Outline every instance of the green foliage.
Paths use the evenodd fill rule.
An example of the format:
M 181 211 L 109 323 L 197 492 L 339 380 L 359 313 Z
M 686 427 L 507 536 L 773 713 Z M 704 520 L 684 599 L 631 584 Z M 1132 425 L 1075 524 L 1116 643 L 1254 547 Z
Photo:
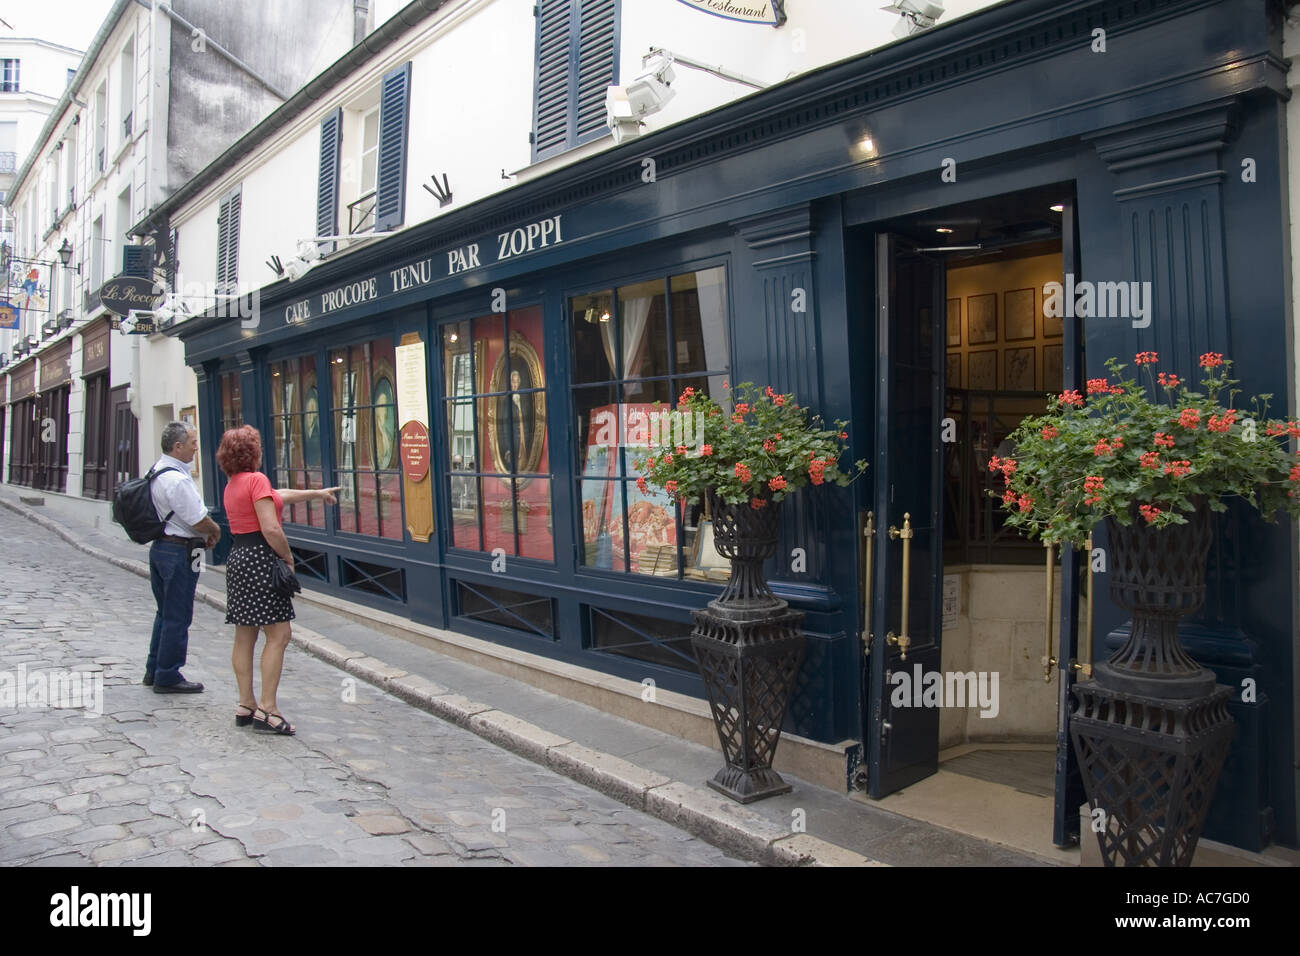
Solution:
M 1138 354 L 1136 365 L 1145 374 L 1146 384 L 1118 377 L 1127 366 L 1112 358 L 1105 364 L 1117 381 L 1089 379 L 1086 398 L 1071 390 L 1050 398 L 1047 415 L 1026 418 L 1010 437 L 1015 447 L 1013 458 L 990 460 L 990 471 L 1002 471 L 1006 490 L 999 496 L 1010 515 L 1006 523 L 1047 542 L 1083 544 L 1094 525 L 1109 515 L 1124 526 L 1141 519 L 1155 527 L 1183 524 L 1202 501 L 1215 511 L 1226 511 L 1224 499 L 1235 495 L 1248 501 L 1268 520 L 1281 508 L 1300 516 L 1300 460 L 1289 452 L 1290 438 L 1300 437 L 1300 422 L 1267 421 L 1267 394 L 1251 399 L 1249 415 L 1233 407 L 1237 381 L 1226 377 L 1232 363 L 1215 352 L 1201 356 L 1204 392 L 1192 391 L 1174 375 L 1155 372 L 1156 353 Z M 1151 401 L 1147 393 L 1164 397 Z
M 847 421 L 836 421 L 833 428 L 825 428 L 821 419 L 796 403 L 794 394 L 778 394 L 770 387 L 761 389 L 746 381 L 731 391 L 735 409 L 729 416 L 714 400 L 688 387 L 679 398 L 676 411 L 702 423 L 701 432 L 693 435 L 694 446 L 665 447 L 634 464 L 644 475 L 637 481 L 644 491 L 646 483 L 662 488 L 680 501 L 698 501 L 710 487 L 727 503 L 750 503 L 757 509 L 809 484 L 820 485 L 828 481 L 844 487 L 867 468 L 865 460 L 854 463 L 846 473 L 837 465 L 847 444 Z

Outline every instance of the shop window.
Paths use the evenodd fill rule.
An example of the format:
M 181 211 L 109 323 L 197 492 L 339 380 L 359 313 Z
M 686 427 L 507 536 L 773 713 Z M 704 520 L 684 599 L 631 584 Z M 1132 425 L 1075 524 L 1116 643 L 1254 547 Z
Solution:
M 651 487 L 644 493 L 637 489 L 635 460 L 649 453 L 648 423 L 658 401 L 671 408 L 688 385 L 726 405 L 728 395 L 722 388 L 730 364 L 725 269 L 717 267 L 573 297 L 569 303 L 577 445 L 578 500 L 582 518 L 582 563 L 593 568 L 662 576 L 708 578 L 708 557 L 699 555 L 696 531 L 703 516 L 701 501 L 679 508 L 668 495 Z
M 391 339 L 379 339 L 329 352 L 333 417 L 334 477 L 332 484 L 340 486 L 338 510 L 340 531 L 402 541 L 404 537 L 400 462 L 398 457 L 395 358 L 395 349 Z
M 451 543 L 453 547 L 554 561 L 542 308 L 534 306 L 442 326 L 445 395 L 444 399 L 450 460 L 448 466 L 452 512 Z
M 9 483 L 29 487 L 33 485 L 36 463 L 36 446 L 39 440 L 39 431 L 36 420 L 36 398 L 32 397 L 14 403 L 11 407 L 11 436 L 9 474 L 8 479 Z
M 277 488 L 312 489 L 324 487 L 321 449 L 319 392 L 315 356 L 304 356 L 273 363 L 270 367 L 270 388 L 272 408 L 274 447 L 270 449 L 273 463 L 273 483 Z M 286 522 L 325 528 L 325 504 L 319 501 L 308 501 L 286 506 L 284 516 Z
M 37 465 L 33 484 L 33 488 L 58 492 L 66 492 L 70 385 L 63 385 L 44 392 L 38 395 L 35 424 L 38 448 L 36 454 Z
M 110 495 L 111 474 L 110 463 L 111 409 L 109 391 L 109 374 L 105 372 L 84 378 L 85 408 L 84 437 L 83 496 L 99 499 L 107 499 Z
M 554 608 L 552 599 L 506 589 L 457 581 L 457 592 L 460 617 L 554 639 Z
M 243 424 L 241 390 L 241 374 L 235 371 L 222 374 L 220 378 L 222 432 L 238 427 Z
M 536 8 L 537 27 L 533 151 L 534 161 L 539 161 L 607 134 L 605 103 L 606 89 L 618 83 L 618 0 L 540 0 Z

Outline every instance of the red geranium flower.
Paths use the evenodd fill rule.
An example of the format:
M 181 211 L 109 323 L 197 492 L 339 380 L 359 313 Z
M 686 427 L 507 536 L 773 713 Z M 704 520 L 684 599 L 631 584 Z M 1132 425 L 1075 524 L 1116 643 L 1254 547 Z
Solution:
M 751 499 L 751 507 L 755 510 L 760 510 L 768 503 L 763 499 L 755 497 Z
M 706 457 L 713 455 L 713 447 L 709 444 L 702 444 L 700 451 L 701 455 Z
M 1044 440 L 1051 440 L 1057 438 L 1059 435 L 1059 430 L 1054 426 L 1044 426 L 1041 433 Z
M 780 475 L 779 475 L 769 480 L 768 485 L 771 490 L 778 491 L 784 489 L 787 485 L 786 480 Z
M 1204 368 L 1209 369 L 1223 365 L 1223 357 L 1222 353 L 1208 352 L 1201 355 L 1199 364 Z
M 1065 390 L 1060 396 L 1060 402 L 1063 404 L 1072 405 L 1076 407 L 1082 407 L 1084 400 L 1081 394 L 1076 390 Z
M 1135 364 L 1139 365 L 1150 364 L 1155 364 L 1158 360 L 1158 356 L 1156 352 L 1139 352 L 1135 357 Z
M 1200 425 L 1200 414 L 1198 410 L 1193 408 L 1183 409 L 1178 420 L 1179 425 L 1190 430 L 1195 430 Z

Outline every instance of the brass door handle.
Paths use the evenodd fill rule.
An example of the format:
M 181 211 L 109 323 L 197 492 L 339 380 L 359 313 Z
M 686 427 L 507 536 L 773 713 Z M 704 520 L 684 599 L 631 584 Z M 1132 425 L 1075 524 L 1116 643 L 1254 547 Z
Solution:
M 911 540 L 914 533 L 910 523 L 910 513 L 905 513 L 903 527 L 899 529 L 891 525 L 888 531 L 889 537 L 894 540 L 902 539 L 903 545 L 902 568 L 902 597 L 900 631 L 899 635 L 891 631 L 886 635 L 886 644 L 900 648 L 900 660 L 907 661 L 907 652 L 911 644 L 909 632 L 910 602 L 910 556 Z
M 863 579 L 863 627 L 861 635 L 864 657 L 870 654 L 872 641 L 871 627 L 872 623 L 874 572 L 874 512 L 868 511 L 863 531 L 865 549 Z
M 1045 594 L 1046 614 L 1044 637 L 1044 653 L 1041 660 L 1044 667 L 1044 678 L 1045 682 L 1051 683 L 1053 670 L 1059 661 L 1052 653 L 1053 645 L 1054 586 L 1054 546 L 1050 543 L 1045 543 L 1046 565 L 1046 590 Z
M 1084 678 L 1088 679 L 1092 678 L 1092 646 L 1091 641 L 1093 613 L 1093 595 L 1094 583 L 1092 559 L 1093 540 L 1090 534 L 1086 542 L 1087 582 L 1087 591 L 1085 607 L 1085 622 L 1083 632 L 1080 636 L 1078 650 L 1079 660 L 1072 664 L 1073 668 L 1082 672 Z

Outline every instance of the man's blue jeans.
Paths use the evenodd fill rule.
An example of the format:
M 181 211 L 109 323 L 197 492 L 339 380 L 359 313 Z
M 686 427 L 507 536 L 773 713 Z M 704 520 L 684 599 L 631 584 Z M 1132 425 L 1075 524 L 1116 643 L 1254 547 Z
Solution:
M 157 607 L 145 672 L 154 674 L 154 686 L 171 686 L 183 680 L 180 670 L 186 661 L 189 627 L 192 621 L 195 594 L 199 573 L 192 569 L 194 559 L 188 547 L 177 542 L 153 541 L 150 551 L 151 584 Z

